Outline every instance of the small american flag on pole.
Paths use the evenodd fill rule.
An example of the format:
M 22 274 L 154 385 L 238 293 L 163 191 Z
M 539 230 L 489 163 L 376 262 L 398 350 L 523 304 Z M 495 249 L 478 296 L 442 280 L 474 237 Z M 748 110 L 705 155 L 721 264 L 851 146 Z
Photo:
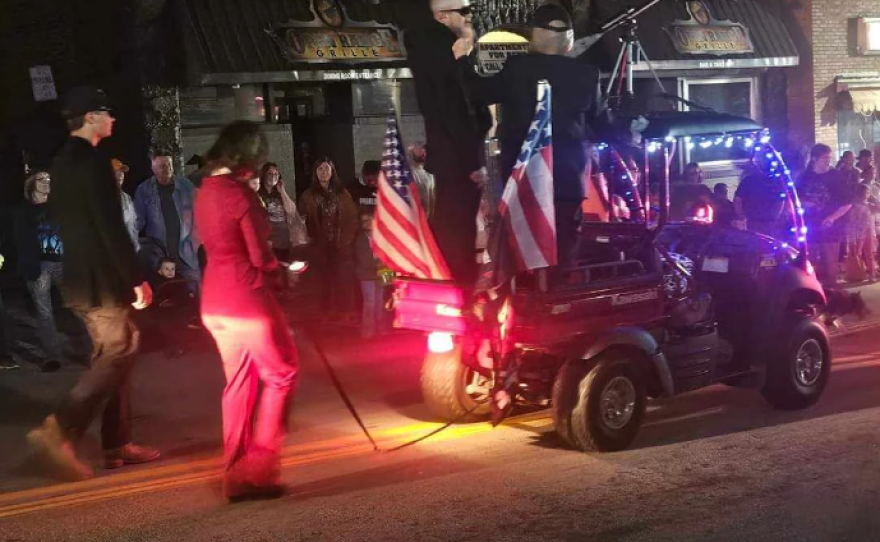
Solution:
M 499 219 L 494 225 L 490 236 L 489 251 L 492 263 L 481 275 L 478 289 L 493 288 L 510 280 L 515 273 L 557 265 L 557 256 L 553 180 L 551 102 L 551 87 L 547 81 L 542 80 L 538 84 L 535 115 L 509 179 L 505 186 L 499 206 Z
M 376 255 L 394 271 L 420 278 L 443 280 L 450 280 L 450 273 L 431 233 L 404 151 L 394 109 L 389 112 L 385 136 L 383 160 L 378 185 L 378 197 L 373 226 L 372 247 Z

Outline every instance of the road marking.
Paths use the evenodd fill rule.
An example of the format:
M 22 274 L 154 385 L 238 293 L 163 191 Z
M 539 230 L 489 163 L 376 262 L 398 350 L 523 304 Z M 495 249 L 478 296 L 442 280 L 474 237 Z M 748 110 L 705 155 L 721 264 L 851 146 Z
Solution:
M 80 482 L 73 482 L 15 492 L 0 494 L 0 519 L 48 510 L 210 482 L 220 480 L 223 458 L 215 457 L 175 464 L 154 467 L 100 477 Z M 291 468 L 372 454 L 372 448 L 364 443 L 363 435 L 342 435 L 334 439 L 286 446 L 281 453 L 282 468 Z M 375 437 L 381 448 L 386 450 L 426 434 L 440 427 L 441 423 L 421 422 L 375 432 Z M 549 412 L 545 409 L 513 417 L 501 425 L 500 429 L 513 429 L 520 427 L 543 429 L 553 424 Z M 450 441 L 489 432 L 496 429 L 487 423 L 453 426 L 433 437 L 428 442 Z M 846 370 L 877 364 L 876 353 L 839 357 L 834 360 L 834 370 Z M 716 414 L 722 411 L 722 406 L 671 418 L 646 422 L 645 427 L 660 425 Z
M 73 482 L 0 495 L 0 519 L 48 510 L 117 498 L 211 482 L 221 479 L 222 458 L 212 458 L 185 463 L 101 477 L 80 482 Z M 282 449 L 281 468 L 291 468 L 372 454 L 373 450 L 360 435 L 350 436 L 346 435 L 335 439 L 289 446 Z M 376 438 L 381 448 L 386 450 L 435 430 L 444 424 L 423 422 L 389 429 L 377 433 Z M 451 426 L 440 434 L 431 437 L 430 442 L 449 441 L 489 432 L 496 428 L 487 423 Z M 547 415 L 539 413 L 532 413 L 511 418 L 511 425 L 520 422 L 531 423 Z

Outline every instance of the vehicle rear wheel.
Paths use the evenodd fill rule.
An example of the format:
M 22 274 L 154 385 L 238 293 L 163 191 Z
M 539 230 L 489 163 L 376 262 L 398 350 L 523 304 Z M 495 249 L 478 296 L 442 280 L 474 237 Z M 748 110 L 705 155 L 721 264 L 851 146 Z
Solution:
M 827 335 L 819 324 L 806 316 L 799 316 L 792 319 L 781 336 L 777 355 L 767 361 L 765 386 L 762 390 L 762 395 L 773 407 L 783 410 L 794 410 L 806 408 L 816 403 L 822 394 L 829 380 L 831 364 L 830 350 Z
M 624 449 L 634 440 L 643 419 L 646 407 L 646 383 L 644 374 L 635 361 L 618 352 L 610 352 L 599 356 L 595 363 L 579 360 L 568 361 L 558 374 L 553 388 L 553 414 L 557 432 L 571 446 L 582 451 L 616 451 Z
M 446 353 L 428 353 L 423 363 L 421 375 L 421 384 L 424 401 L 433 414 L 446 421 L 456 420 L 466 423 L 480 421 L 486 418 L 492 411 L 488 391 L 492 385 L 487 378 L 462 362 L 460 346 L 456 346 L 453 351 Z

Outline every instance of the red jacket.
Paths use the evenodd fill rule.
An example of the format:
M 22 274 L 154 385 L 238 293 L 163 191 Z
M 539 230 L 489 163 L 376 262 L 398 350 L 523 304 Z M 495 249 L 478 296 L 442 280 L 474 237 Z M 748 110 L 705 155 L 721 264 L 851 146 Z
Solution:
M 203 307 L 217 303 L 223 305 L 231 297 L 245 295 L 268 284 L 267 274 L 277 269 L 279 265 L 268 243 L 270 229 L 262 207 L 255 193 L 243 183 L 236 181 L 230 174 L 204 178 L 198 194 L 195 211 L 196 226 L 201 235 L 208 261 L 203 284 Z

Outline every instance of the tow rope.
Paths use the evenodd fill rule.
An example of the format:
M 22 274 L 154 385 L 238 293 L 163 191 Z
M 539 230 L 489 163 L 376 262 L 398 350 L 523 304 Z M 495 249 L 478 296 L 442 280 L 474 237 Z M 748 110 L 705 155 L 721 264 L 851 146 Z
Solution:
M 412 446 L 440 433 L 455 424 L 461 421 L 482 405 L 476 405 L 442 426 L 429 432 L 421 437 L 386 450 L 381 450 L 365 425 L 354 404 L 345 390 L 323 349 L 310 329 L 305 329 L 302 335 L 306 337 L 321 360 L 333 384 L 345 405 L 372 446 L 374 451 L 388 453 L 396 451 Z

